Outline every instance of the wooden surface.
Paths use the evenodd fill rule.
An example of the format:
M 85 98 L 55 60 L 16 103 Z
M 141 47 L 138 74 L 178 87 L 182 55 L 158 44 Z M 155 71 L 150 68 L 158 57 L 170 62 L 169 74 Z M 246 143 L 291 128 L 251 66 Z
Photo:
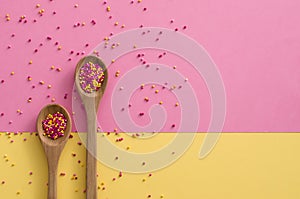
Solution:
M 57 197 L 57 170 L 59 158 L 61 153 L 70 134 L 71 130 L 71 119 L 69 114 L 66 109 L 65 109 L 61 106 L 57 104 L 50 104 L 52 105 L 48 105 L 41 110 L 38 116 L 36 125 L 38 134 L 45 152 L 47 158 L 48 166 L 48 199 L 56 199 Z M 57 112 L 59 112 L 58 111 L 64 115 L 66 117 L 67 121 L 67 128 L 66 128 L 64 136 L 59 138 L 55 140 L 50 139 L 47 137 L 43 135 L 44 131 L 42 127 L 42 121 L 46 118 L 49 113 L 53 114 Z

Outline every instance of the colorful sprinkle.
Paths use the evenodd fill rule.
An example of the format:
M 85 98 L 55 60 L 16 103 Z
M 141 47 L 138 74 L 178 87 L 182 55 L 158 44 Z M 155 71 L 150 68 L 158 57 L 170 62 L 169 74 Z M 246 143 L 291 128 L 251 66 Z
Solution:
M 91 62 L 87 62 L 89 63 L 84 64 L 80 69 L 79 77 L 80 85 L 83 90 L 88 93 L 91 93 L 99 90 L 101 87 L 105 77 L 104 74 L 103 68 L 98 64 L 95 64 Z
M 45 120 L 42 121 L 42 126 L 44 131 L 43 135 L 53 140 L 57 139 L 64 136 L 64 133 L 66 129 L 67 125 L 67 120 L 65 116 L 61 113 L 59 112 L 57 112 L 53 114 L 48 114 L 48 115 Z

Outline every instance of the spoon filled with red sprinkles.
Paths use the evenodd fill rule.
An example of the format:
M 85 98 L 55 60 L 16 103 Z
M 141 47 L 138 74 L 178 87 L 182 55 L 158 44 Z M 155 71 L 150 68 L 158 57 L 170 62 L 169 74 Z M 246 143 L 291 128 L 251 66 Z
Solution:
M 106 86 L 108 78 L 107 70 L 105 65 L 98 57 L 92 56 L 83 57 L 77 64 L 75 71 L 75 82 L 76 88 L 80 96 L 86 111 L 87 119 L 87 141 L 86 145 L 87 151 L 86 160 L 87 164 L 86 181 L 86 199 L 97 199 L 97 147 L 97 113 L 100 101 L 104 93 Z
M 37 119 L 36 126 L 39 138 L 41 142 L 45 152 L 47 158 L 48 166 L 48 199 L 57 199 L 57 170 L 59 158 L 62 151 L 69 137 L 71 130 L 72 126 L 70 116 L 68 112 L 65 108 L 58 104 L 51 104 L 44 107 L 40 112 Z

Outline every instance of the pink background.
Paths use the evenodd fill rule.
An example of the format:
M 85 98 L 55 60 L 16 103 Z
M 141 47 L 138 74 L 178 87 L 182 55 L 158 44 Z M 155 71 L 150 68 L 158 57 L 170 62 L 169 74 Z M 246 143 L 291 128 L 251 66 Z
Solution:
M 259 0 L 246 1 L 224 0 L 215 1 L 205 0 L 188 0 L 184 1 L 166 0 L 143 0 L 140 4 L 135 0 L 133 4 L 128 1 L 108 1 L 106 5 L 101 1 L 92 0 L 62 1 L 20 1 L 0 0 L 0 81 L 5 80 L 0 85 L 1 100 L 0 107 L 0 114 L 5 113 L 0 118 L 0 131 L 35 131 L 35 120 L 40 109 L 54 98 L 56 103 L 62 104 L 71 112 L 72 93 L 74 70 L 77 61 L 100 43 L 107 36 L 111 33 L 115 34 L 142 26 L 154 26 L 175 29 L 193 38 L 206 49 L 218 67 L 223 79 L 227 96 L 227 114 L 223 131 L 255 132 L 300 131 L 300 26 L 300 2 L 296 0 Z M 137 51 L 126 58 L 122 58 L 109 67 L 110 78 L 107 93 L 108 96 L 118 79 L 114 77 L 115 70 L 120 70 L 121 74 L 140 63 L 136 58 Z M 198 81 L 190 69 L 190 74 L 185 74 L 193 79 L 192 83 L 195 88 L 202 87 L 197 91 L 200 107 L 204 105 L 204 116 L 201 121 L 200 130 L 204 130 L 209 121 L 209 101 L 207 92 L 201 80 Z M 170 55 L 160 62 L 171 65 L 183 62 Z M 115 128 L 113 119 L 109 117 L 105 121 L 107 132 Z M 108 112 L 109 97 L 105 97 L 100 105 Z M 138 103 L 132 113 L 133 117 L 141 110 L 137 107 L 144 107 Z M 146 53 L 148 59 L 157 61 L 151 52 L 141 51 Z M 139 124 L 146 124 L 149 118 L 145 117 L 144 121 L 135 120 Z M 52 65 L 63 70 L 60 72 L 49 69 Z M 177 112 L 170 110 L 174 114 L 171 119 L 176 122 Z M 74 27 L 74 24 L 86 22 L 85 26 Z M 144 96 L 136 92 L 134 98 L 140 99 Z M 39 9 L 46 9 L 42 17 L 38 13 Z M 18 22 L 22 14 L 27 16 L 22 22 Z M 106 117 L 106 113 L 100 112 L 100 120 Z M 10 14 L 11 21 L 6 21 L 5 14 Z M 185 68 L 179 66 L 177 70 L 185 72 Z M 41 80 L 45 81 L 45 85 L 38 85 Z M 107 6 L 111 6 L 111 12 L 106 11 Z M 32 76 L 32 81 L 27 81 L 27 76 Z M 32 97 L 32 103 L 27 102 L 28 97 Z M 41 4 L 41 8 L 35 8 L 37 3 Z M 24 114 L 16 113 L 19 108 Z M 51 89 L 46 88 L 48 84 L 52 85 Z M 116 21 L 120 22 L 118 26 L 114 25 Z M 121 24 L 125 24 L 125 28 L 121 28 Z M 90 23 L 93 19 L 97 24 Z M 169 23 L 172 18 L 175 23 Z M 13 70 L 15 75 L 9 75 Z M 202 101 L 201 96 L 207 98 Z M 73 6 L 78 3 L 77 9 Z M 52 39 L 46 40 L 49 35 Z M 63 48 L 57 51 L 58 46 Z M 171 102 L 174 96 L 170 95 Z M 31 59 L 33 64 L 28 64 Z M 67 93 L 67 99 L 63 98 Z M 187 25 L 187 29 L 182 28 Z

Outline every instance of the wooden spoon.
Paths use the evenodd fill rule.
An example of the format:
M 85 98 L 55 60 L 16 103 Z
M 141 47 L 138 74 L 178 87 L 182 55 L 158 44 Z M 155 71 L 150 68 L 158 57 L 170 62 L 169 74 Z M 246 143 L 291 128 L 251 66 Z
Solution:
M 61 106 L 61 105 L 56 104 L 52 104 L 44 107 L 40 112 L 38 116 L 36 126 L 38 134 L 45 152 L 47 158 L 48 164 L 48 199 L 56 199 L 57 197 L 57 170 L 59 158 L 67 140 L 68 140 L 71 130 L 72 125 L 70 116 L 66 109 Z M 43 135 L 44 131 L 42 125 L 42 121 L 46 119 L 46 118 L 49 113 L 53 114 L 57 112 L 61 113 L 66 117 L 67 121 L 67 126 L 63 137 L 61 137 L 55 140 L 53 140 Z
M 106 86 L 108 77 L 106 67 L 104 63 L 98 58 L 94 56 L 85 56 L 77 63 L 75 73 L 75 84 L 78 92 L 84 105 L 87 117 L 87 126 L 88 130 L 87 137 L 87 145 L 86 143 L 87 150 L 86 163 L 87 161 L 86 184 L 86 199 L 97 199 L 97 180 L 96 176 L 97 172 L 97 134 L 96 136 L 97 130 L 97 112 L 99 105 L 99 103 L 104 93 Z M 80 68 L 89 62 L 93 62 L 91 63 L 98 64 L 103 69 L 104 73 L 104 80 L 101 86 L 97 91 L 90 93 L 86 92 L 81 88 L 79 78 Z

